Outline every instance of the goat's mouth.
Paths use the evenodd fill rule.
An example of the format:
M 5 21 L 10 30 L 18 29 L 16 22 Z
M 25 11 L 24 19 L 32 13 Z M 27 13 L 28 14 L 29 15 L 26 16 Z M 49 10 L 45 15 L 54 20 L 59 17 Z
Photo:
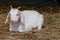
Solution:
M 13 24 L 17 23 L 14 21 L 15 22 L 10 22 Z
M 14 24 L 15 24 L 20 22 L 20 18 L 18 21 L 16 21 L 10 22 Z

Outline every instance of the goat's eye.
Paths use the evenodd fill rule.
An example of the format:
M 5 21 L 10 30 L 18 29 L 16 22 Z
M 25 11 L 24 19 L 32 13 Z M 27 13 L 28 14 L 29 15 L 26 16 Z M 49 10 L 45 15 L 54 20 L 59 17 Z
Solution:
M 17 16 L 19 15 L 18 13 Z

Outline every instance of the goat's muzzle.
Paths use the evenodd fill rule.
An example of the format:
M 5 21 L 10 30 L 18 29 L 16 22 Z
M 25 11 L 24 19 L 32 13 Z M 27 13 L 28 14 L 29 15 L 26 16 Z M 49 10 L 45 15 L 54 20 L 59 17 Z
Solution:
M 13 20 L 11 20 L 11 23 L 15 23 L 15 21 Z

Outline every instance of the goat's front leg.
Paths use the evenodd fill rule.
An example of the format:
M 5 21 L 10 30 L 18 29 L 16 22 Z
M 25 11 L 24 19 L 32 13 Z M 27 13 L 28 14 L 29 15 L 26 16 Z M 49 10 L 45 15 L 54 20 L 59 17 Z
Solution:
M 12 25 L 10 23 L 9 30 L 9 31 L 13 31 Z
M 25 28 L 24 24 L 22 24 L 19 26 L 19 30 L 17 31 L 21 32 L 25 32 Z

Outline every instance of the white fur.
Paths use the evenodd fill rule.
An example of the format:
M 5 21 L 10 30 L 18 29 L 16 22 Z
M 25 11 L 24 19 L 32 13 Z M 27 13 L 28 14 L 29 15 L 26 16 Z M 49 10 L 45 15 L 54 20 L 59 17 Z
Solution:
M 14 24 L 10 22 L 10 26 L 9 30 L 12 31 L 26 32 L 25 31 L 27 32 L 32 30 L 32 28 L 36 28 L 36 26 L 38 31 L 41 30 L 43 24 L 44 18 L 44 16 L 38 12 L 33 10 L 28 10 L 20 11 L 16 10 L 14 11 L 15 10 L 12 11 L 11 9 L 10 13 L 14 16 L 12 19 L 12 16 L 10 16 L 12 20 L 13 19 L 15 19 L 16 21 L 18 21 L 19 17 L 22 18 L 19 20 L 22 20 Z M 16 16 L 16 12 L 17 14 L 18 12 L 22 15 L 21 16 L 17 17 Z M 11 13 L 15 13 L 14 15 Z M 16 20 L 15 18 L 17 18 L 17 20 Z

